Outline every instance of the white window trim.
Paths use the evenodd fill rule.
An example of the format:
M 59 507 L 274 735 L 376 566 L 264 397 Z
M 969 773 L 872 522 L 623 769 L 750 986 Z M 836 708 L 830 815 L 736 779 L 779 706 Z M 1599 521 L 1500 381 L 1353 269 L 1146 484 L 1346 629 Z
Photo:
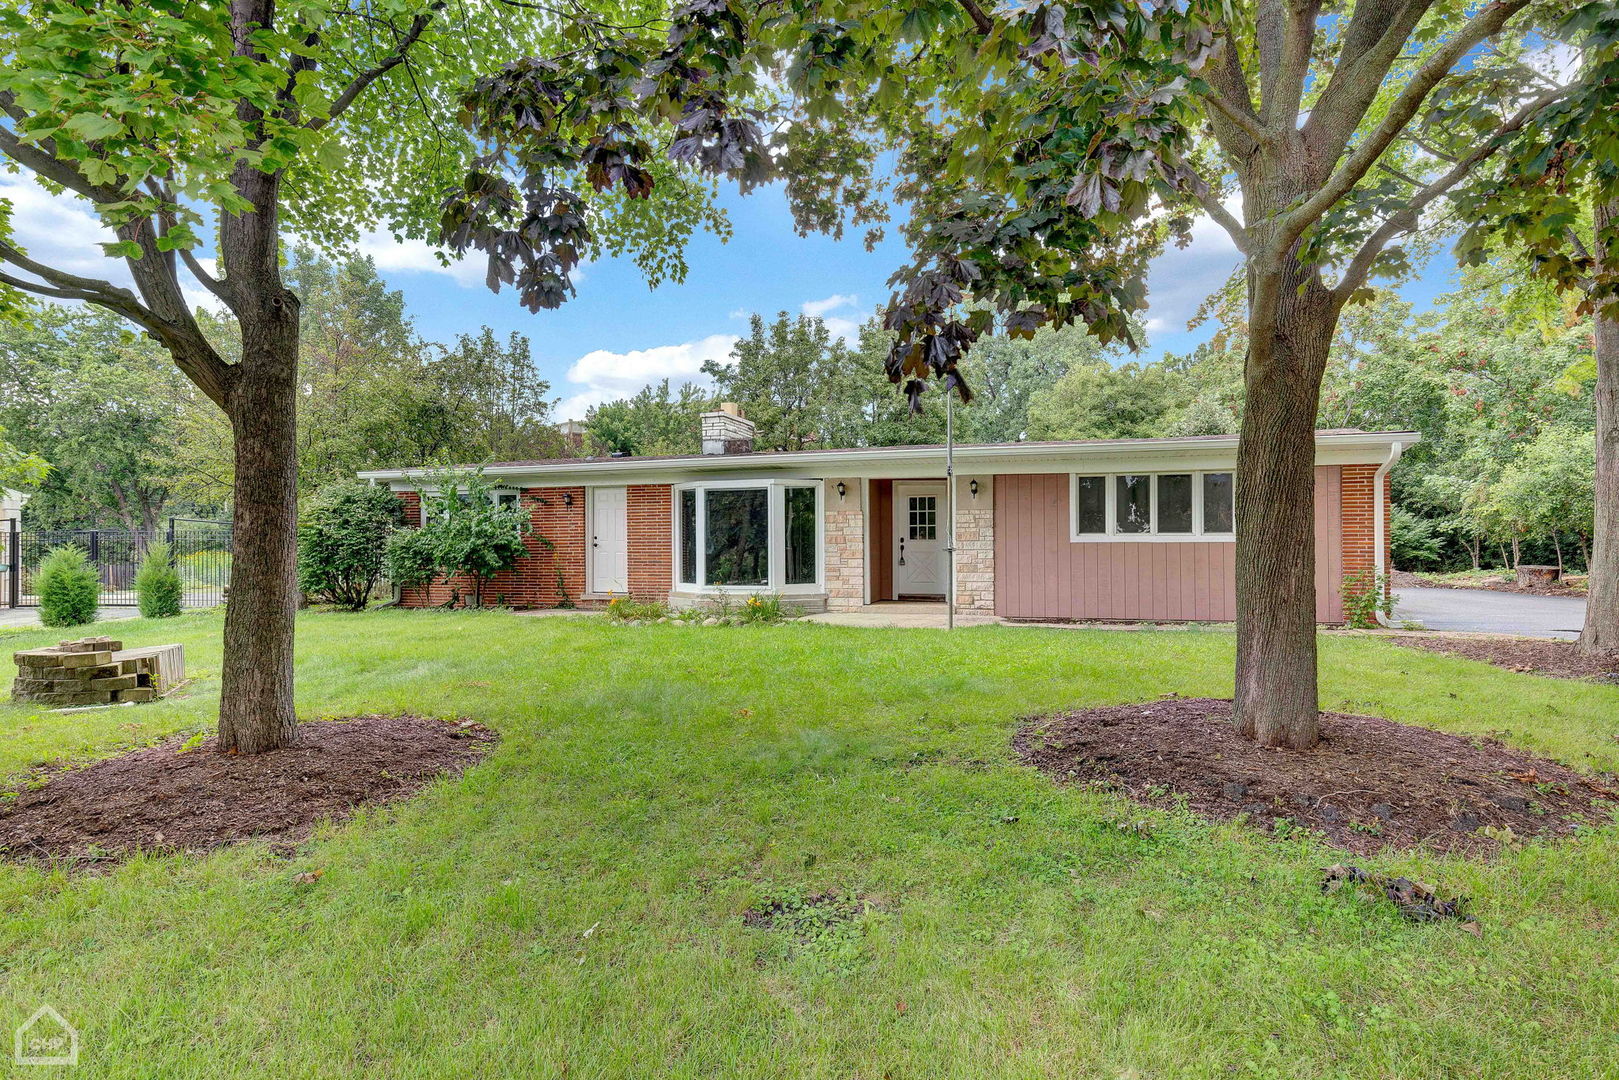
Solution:
M 825 536 L 824 483 L 818 480 L 774 479 L 691 481 L 673 486 L 671 531 L 672 543 L 671 575 L 673 591 L 684 594 L 747 595 L 769 593 L 787 596 L 820 594 L 825 591 Z M 706 573 L 706 491 L 720 489 L 746 489 L 765 490 L 767 494 L 767 583 L 760 585 L 709 585 L 703 583 Z M 814 510 L 816 537 L 815 581 L 808 583 L 786 584 L 785 491 L 789 488 L 810 488 L 816 493 Z M 681 580 L 681 493 L 688 490 L 696 492 L 695 519 L 697 524 L 695 582 Z
M 1155 542 L 1166 543 L 1207 542 L 1235 542 L 1235 532 L 1204 532 L 1204 475 L 1235 474 L 1231 468 L 1208 469 L 1162 469 L 1156 472 L 1128 470 L 1107 473 L 1099 472 L 1071 473 L 1070 480 L 1068 519 L 1070 542 Z M 1144 533 L 1121 533 L 1116 531 L 1118 476 L 1150 476 L 1152 514 L 1151 531 Z M 1192 479 L 1192 532 L 1159 533 L 1158 493 L 1160 475 L 1190 475 Z M 1081 477 L 1102 477 L 1105 481 L 1105 503 L 1104 514 L 1107 531 L 1100 533 L 1082 533 L 1077 531 L 1078 484 Z
M 494 505 L 521 504 L 522 489 L 514 486 L 506 485 L 497 485 L 489 489 L 489 498 Z M 430 498 L 439 498 L 442 494 L 441 489 L 435 488 L 417 488 L 419 525 L 426 526 L 428 519 L 428 502 Z

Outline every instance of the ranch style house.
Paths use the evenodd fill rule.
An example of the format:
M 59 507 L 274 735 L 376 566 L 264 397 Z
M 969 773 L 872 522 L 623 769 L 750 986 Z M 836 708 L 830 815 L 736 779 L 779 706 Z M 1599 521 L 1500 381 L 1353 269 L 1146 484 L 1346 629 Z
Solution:
M 619 595 L 687 607 L 768 592 L 801 611 L 849 610 L 892 601 L 954 602 L 958 611 L 1023 620 L 1223 621 L 1234 619 L 1235 435 L 957 445 L 948 482 L 945 447 L 911 446 L 754 452 L 754 427 L 733 404 L 702 415 L 702 453 L 682 456 L 581 458 L 498 463 L 483 467 L 499 499 L 524 506 L 533 524 L 528 557 L 485 589 L 486 601 L 526 608 L 603 603 Z M 1321 623 L 1342 623 L 1345 580 L 1389 569 L 1388 472 L 1417 432 L 1318 431 L 1315 464 L 1316 609 Z M 423 470 L 371 470 L 358 475 L 398 493 L 410 524 L 420 523 Z M 438 606 L 469 590 L 453 580 L 402 592 L 405 606 Z

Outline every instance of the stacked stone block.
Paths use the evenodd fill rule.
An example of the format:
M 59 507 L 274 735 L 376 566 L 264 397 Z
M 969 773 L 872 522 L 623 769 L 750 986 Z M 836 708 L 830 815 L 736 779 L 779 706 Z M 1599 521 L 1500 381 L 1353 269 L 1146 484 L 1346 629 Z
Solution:
M 106 637 L 94 637 L 60 643 L 55 647 L 17 652 L 13 657 L 19 671 L 12 690 L 12 701 L 60 707 L 86 706 L 151 701 L 183 679 L 183 653 L 180 645 L 124 650 L 120 641 Z

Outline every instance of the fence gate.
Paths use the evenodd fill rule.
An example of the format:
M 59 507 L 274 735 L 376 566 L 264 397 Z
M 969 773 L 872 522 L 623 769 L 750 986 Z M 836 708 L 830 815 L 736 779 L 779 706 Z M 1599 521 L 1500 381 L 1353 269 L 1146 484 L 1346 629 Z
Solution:
M 101 604 L 111 606 L 135 604 L 134 577 L 149 544 L 158 538 L 169 543 L 184 586 L 183 603 L 189 607 L 208 607 L 223 603 L 229 579 L 232 553 L 232 532 L 230 523 L 190 519 L 172 519 L 165 530 L 153 533 L 108 529 L 72 530 L 21 530 L 15 520 L 7 522 L 0 538 L 0 601 L 13 608 L 38 606 L 36 578 L 40 563 L 50 551 L 72 543 L 82 548 L 97 571 L 102 585 Z

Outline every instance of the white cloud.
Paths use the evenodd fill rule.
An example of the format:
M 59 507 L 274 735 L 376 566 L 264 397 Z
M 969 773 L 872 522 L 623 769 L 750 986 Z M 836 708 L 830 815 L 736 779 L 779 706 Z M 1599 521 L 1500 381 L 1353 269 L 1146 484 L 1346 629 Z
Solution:
M 101 223 L 88 202 L 69 194 L 51 194 L 24 174 L 0 174 L 0 196 L 12 203 L 12 238 L 31 258 L 47 266 L 80 276 L 102 280 L 134 291 L 135 285 L 123 260 L 106 257 L 99 244 L 116 242 L 116 235 Z M 216 299 L 183 271 L 180 278 L 188 306 L 218 307 Z M 211 259 L 202 260 L 211 271 L 215 268 Z
M 808 317 L 820 318 L 831 336 L 853 342 L 858 339 L 859 321 L 845 316 L 831 315 L 830 312 L 857 308 L 858 296 L 851 294 L 835 294 L 824 299 L 807 301 L 801 305 L 801 312 Z
M 842 308 L 855 306 L 858 302 L 858 296 L 850 294 L 835 294 L 824 299 L 807 301 L 801 306 L 802 314 L 813 317 L 824 317 L 828 312 Z
M 631 396 L 643 388 L 667 378 L 676 384 L 687 382 L 706 384 L 709 380 L 701 372 L 702 365 L 710 360 L 726 363 L 738 339 L 735 335 L 715 334 L 695 341 L 618 353 L 597 349 L 577 359 L 566 373 L 570 393 L 558 406 L 557 415 L 566 419 L 582 419 L 589 408 L 611 400 Z
M 423 241 L 411 239 L 397 241 L 387 231 L 375 230 L 362 235 L 355 247 L 358 254 L 371 257 L 380 272 L 432 273 L 447 276 L 464 288 L 483 288 L 487 265 L 485 257 L 476 253 L 461 259 L 452 258 L 448 267 L 440 261 L 439 250 Z
M 447 277 L 463 288 L 485 288 L 487 257 L 474 250 L 464 257 L 457 257 L 445 250 L 418 239 L 397 240 L 387 230 L 372 230 L 362 235 L 355 247 L 356 253 L 373 259 L 379 271 L 386 275 L 390 273 L 416 273 L 435 274 Z M 584 279 L 588 263 L 580 263 L 570 275 L 576 285 Z M 448 266 L 440 259 L 441 250 L 449 258 Z
M 1151 263 L 1148 272 L 1148 308 L 1145 326 L 1148 333 L 1181 333 L 1207 297 L 1222 287 L 1241 261 L 1241 254 L 1225 229 L 1206 215 L 1199 215 L 1190 230 L 1191 240 L 1186 248 L 1170 246 Z M 1242 211 L 1240 197 L 1227 201 L 1226 208 L 1241 221 Z

